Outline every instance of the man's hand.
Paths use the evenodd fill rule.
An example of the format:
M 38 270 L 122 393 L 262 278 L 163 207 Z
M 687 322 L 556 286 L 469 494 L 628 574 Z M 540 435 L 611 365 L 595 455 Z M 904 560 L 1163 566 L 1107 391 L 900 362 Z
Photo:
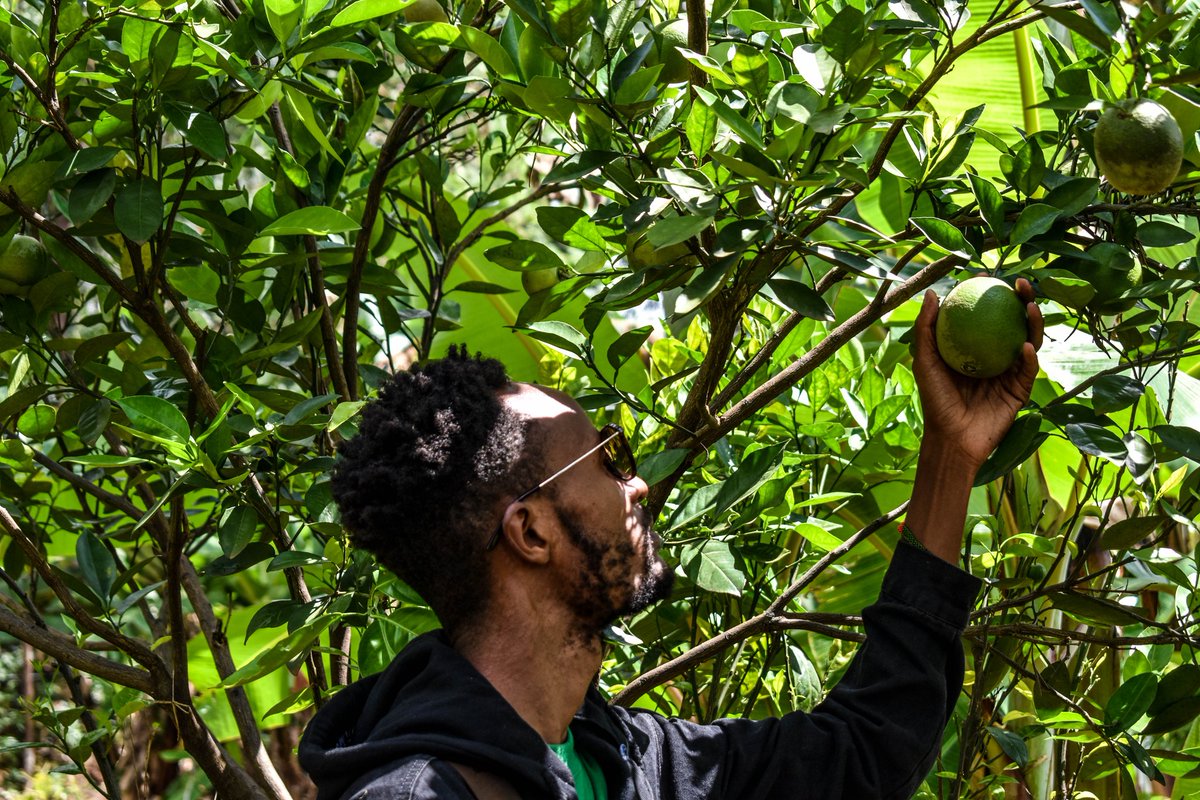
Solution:
M 1028 400 L 1039 369 L 1036 351 L 1041 347 L 1043 336 L 1043 319 L 1028 281 L 1022 278 L 1016 284 L 1017 294 L 1025 301 L 1028 320 L 1028 339 L 1017 362 L 1008 372 L 994 378 L 982 379 L 963 376 L 947 366 L 937 351 L 934 331 L 939 308 L 937 297 L 932 290 L 927 290 L 915 327 L 914 369 L 925 419 L 925 440 L 953 450 L 957 449 L 965 464 L 978 468 L 1003 438 L 1017 413 Z
M 1032 287 L 1025 279 L 1017 280 L 1017 293 L 1026 303 L 1029 336 L 1018 361 L 1006 374 L 982 380 L 963 376 L 950 369 L 937 352 L 934 332 L 939 306 L 933 291 L 927 292 L 915 326 L 914 370 L 925 418 L 925 427 L 912 497 L 904 523 L 930 552 L 952 563 L 957 562 L 971 488 L 979 467 L 1001 440 L 1028 399 L 1039 368 L 1036 353 L 1043 339 L 1043 318 L 1033 299 Z

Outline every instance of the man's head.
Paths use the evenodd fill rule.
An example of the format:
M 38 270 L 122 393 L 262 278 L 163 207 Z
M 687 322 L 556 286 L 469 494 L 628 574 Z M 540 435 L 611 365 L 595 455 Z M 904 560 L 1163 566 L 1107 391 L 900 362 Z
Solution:
M 593 635 L 619 615 L 643 608 L 669 591 L 671 572 L 657 556 L 657 539 L 642 505 L 647 485 L 637 477 L 625 480 L 608 465 L 605 447 L 598 448 L 542 488 L 516 499 L 600 443 L 600 435 L 580 406 L 564 393 L 538 386 L 510 382 L 498 361 L 467 357 L 465 349 L 396 376 L 364 410 L 358 434 L 343 444 L 332 479 L 333 491 L 354 544 L 370 551 L 420 593 L 453 633 L 483 621 L 497 569 L 538 579 L 574 616 L 581 634 Z M 487 551 L 487 542 L 498 533 L 496 548 Z

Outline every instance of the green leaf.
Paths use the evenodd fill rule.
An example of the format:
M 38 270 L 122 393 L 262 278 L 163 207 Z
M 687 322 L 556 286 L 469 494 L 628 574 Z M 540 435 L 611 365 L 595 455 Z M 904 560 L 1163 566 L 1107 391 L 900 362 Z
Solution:
M 167 273 L 170 283 L 186 298 L 213 306 L 218 306 L 218 292 L 220 288 L 220 277 L 209 267 L 202 265 L 193 267 L 172 267 Z
M 221 681 L 217 688 L 229 688 L 248 684 L 282 667 L 305 653 L 325 630 L 333 624 L 336 619 L 334 615 L 322 615 L 299 628 L 275 645 L 266 649 L 250 662 Z
M 1144 245 L 1148 247 L 1170 247 L 1190 242 L 1195 238 L 1195 234 L 1181 227 L 1160 221 L 1148 221 L 1139 226 L 1137 232 L 1137 238 Z
M 669 531 L 680 528 L 711 510 L 718 494 L 721 490 L 722 482 L 703 485 L 693 490 L 671 515 L 665 529 Z
M 1152 516 L 1150 517 L 1138 517 L 1122 520 L 1111 524 L 1104 529 L 1100 538 L 1099 547 L 1106 549 L 1123 551 L 1139 543 L 1162 525 L 1164 521 L 1163 517 Z
M 469 50 L 481 58 L 488 67 L 500 77 L 509 80 L 517 80 L 519 76 L 517 69 L 507 51 L 491 36 L 485 32 L 467 25 L 461 25 L 459 29 L 464 43 Z
M 1134 676 L 1122 683 L 1113 694 L 1106 705 L 1105 710 L 1106 729 L 1111 733 L 1126 731 L 1146 714 L 1154 700 L 1158 684 L 1158 677 L 1151 673 L 1143 673 Z
M 1108 414 L 1129 407 L 1145 393 L 1145 387 L 1143 383 L 1131 377 L 1123 375 L 1106 375 L 1097 379 L 1092 385 L 1092 401 L 1093 407 L 1099 414 Z
M 228 147 L 224 127 L 214 116 L 206 111 L 195 111 L 189 117 L 185 132 L 187 141 L 213 160 L 222 161 L 228 156 Z
M 159 23 L 132 16 L 123 20 L 121 26 L 121 48 L 131 63 L 147 60 L 151 52 L 154 35 L 161 27 Z
M 581 357 L 587 349 L 588 345 L 587 337 L 573 326 L 568 323 L 554 320 L 547 320 L 530 324 L 526 329 L 528 335 L 553 347 L 568 354 Z
M 257 513 L 251 508 L 247 506 L 236 506 L 226 510 L 220 521 L 218 529 L 218 538 L 222 551 L 227 558 L 234 559 L 252 542 L 258 526 L 258 520 Z
M 825 528 L 813 522 L 807 522 L 797 525 L 794 531 L 822 552 L 828 552 L 843 544 L 842 540 Z
M 1200 694 L 1200 665 L 1192 663 L 1184 663 L 1162 676 L 1153 702 L 1147 712 L 1152 715 L 1157 715 L 1173 704 Z
M 1028 748 L 1025 742 L 1019 735 L 995 726 L 988 726 L 987 731 L 1010 759 L 1022 768 L 1028 764 L 1029 758 Z
M 1195 720 L 1200 714 L 1200 697 L 1193 696 L 1178 701 L 1152 714 L 1151 718 L 1141 732 L 1141 735 L 1158 735 L 1179 729 Z
M 685 124 L 685 133 L 693 152 L 698 159 L 702 160 L 707 155 L 715 140 L 717 129 L 717 117 L 714 111 L 708 106 L 701 102 L 693 102 L 689 111 Z
M 456 285 L 449 291 L 454 292 L 462 292 L 484 294 L 508 294 L 516 292 L 517 290 L 500 284 L 483 281 L 466 281 Z
M 659 219 L 646 231 L 646 240 L 653 246 L 657 248 L 663 248 L 686 241 L 697 235 L 712 223 L 713 218 L 708 216 L 674 216 Z
M 202 574 L 209 576 L 226 576 L 238 573 L 274 556 L 276 551 L 269 543 L 258 541 L 252 541 L 242 549 L 238 556 L 232 557 L 223 555 L 213 560 L 206 565 Z
M 642 326 L 628 331 L 620 335 L 607 349 L 606 356 L 609 363 L 614 369 L 618 369 L 640 349 L 654 330 L 649 326 Z
M 656 452 L 638 461 L 638 474 L 648 485 L 652 486 L 675 472 L 687 457 L 689 450 L 685 448 L 673 448 Z
M 76 557 L 80 570 L 87 585 L 93 589 L 99 597 L 106 601 L 110 598 L 117 572 L 115 561 L 109 551 L 101 540 L 89 532 L 83 532 L 78 538 L 76 544 Z
M 158 231 L 164 218 L 165 208 L 159 185 L 155 180 L 140 178 L 119 190 L 114 197 L 114 220 L 119 230 L 129 239 L 139 244 L 146 242 Z
M 982 216 L 995 237 L 1002 238 L 1005 231 L 1005 219 L 1003 209 L 1003 201 L 999 192 L 991 181 L 975 173 L 969 173 L 969 179 Z
M 93 172 L 106 166 L 120 150 L 117 148 L 100 146 L 102 147 L 88 147 L 74 152 L 70 158 L 62 162 L 59 168 L 58 177 L 69 177 L 76 174 Z
M 1055 592 L 1048 597 L 1053 606 L 1079 621 L 1098 626 L 1121 626 L 1144 623 L 1143 619 L 1131 610 L 1114 602 L 1072 592 Z
M 145 586 L 130 594 L 122 598 L 120 602 L 115 605 L 114 612 L 118 617 L 122 616 L 125 612 L 146 597 L 156 591 L 165 584 L 165 581 L 158 581 Z
M 20 415 L 17 425 L 19 432 L 32 440 L 39 441 L 45 439 L 54 429 L 57 419 L 56 407 L 46 404 L 39 403 L 29 408 Z
M 126 414 L 134 430 L 162 438 L 176 443 L 185 444 L 190 440 L 190 428 L 184 416 L 177 407 L 167 401 L 155 396 L 132 396 L 117 400 L 118 404 Z
M 716 539 L 709 539 L 697 545 L 688 545 L 680 556 L 685 572 L 701 589 L 710 592 L 740 596 L 746 580 L 744 575 L 737 567 L 735 556 L 727 543 Z
M 293 550 L 289 550 L 280 553 L 272 559 L 267 568 L 268 572 L 279 571 L 289 568 L 313 565 L 327 562 L 323 554 Z
M 339 403 L 335 408 L 325 429 L 331 432 L 337 429 L 356 416 L 366 404 L 366 401 L 351 401 Z
M 305 94 L 290 85 L 284 85 L 284 96 L 292 110 L 305 128 L 322 149 L 340 164 L 344 164 L 341 157 L 331 145 L 324 130 L 320 126 L 315 112 Z
M 333 233 L 341 233 L 356 230 L 360 227 L 358 222 L 339 210 L 325 206 L 310 206 L 289 213 L 271 223 L 259 233 L 263 236 L 303 235 L 323 236 Z
M 63 457 L 62 462 L 78 464 L 86 467 L 109 468 L 118 468 L 153 463 L 148 460 L 140 457 L 97 454 L 92 455 Z
M 785 278 L 775 278 L 768 281 L 768 285 L 780 300 L 793 311 L 804 317 L 826 321 L 832 321 L 836 318 L 831 308 L 819 294 L 805 283 Z
M 554 32 L 562 44 L 569 46 L 576 44 L 579 40 L 591 27 L 591 3 L 587 0 L 541 0 L 541 4 L 548 16 Z
M 1045 203 L 1058 209 L 1058 218 L 1066 218 L 1076 215 L 1094 202 L 1099 191 L 1099 180 L 1092 178 L 1073 178 L 1057 186 L 1046 195 L 1044 199 Z
M 1074 423 L 1066 425 L 1065 433 L 1079 451 L 1089 455 L 1105 458 L 1116 463 L 1123 463 L 1127 453 L 1125 444 L 1120 437 L 1103 427 L 1092 423 Z
M 112 169 L 102 169 L 84 175 L 70 191 L 67 212 L 73 224 L 78 227 L 88 221 L 107 201 L 112 195 L 116 185 L 116 171 Z
M 498 266 L 513 271 L 529 271 L 563 266 L 561 259 L 546 245 L 530 240 L 521 239 L 485 251 L 485 256 Z
M 760 151 L 766 151 L 766 146 L 758 132 L 753 125 L 716 95 L 698 86 L 692 86 L 700 100 L 710 107 L 720 120 L 726 124 L 738 137 L 742 142 L 751 146 Z M 679 50 L 686 56 L 695 55 L 684 49 Z M 689 56 L 689 61 L 697 62 Z
M 591 251 L 604 252 L 607 247 L 607 243 L 601 231 L 581 209 L 569 206 L 542 206 L 537 209 L 537 218 L 540 226 L 552 238 L 569 246 Z
M 1048 231 L 1059 216 L 1059 210 L 1053 206 L 1041 203 L 1033 203 L 1023 209 L 1013 227 L 1010 237 L 1011 243 L 1016 244 L 1023 243 Z
M 949 222 L 935 217 L 913 217 L 910 222 L 929 238 L 936 245 L 949 253 L 961 256 L 968 259 L 977 257 L 975 249 L 965 238 L 961 232 Z
M 288 411 L 281 423 L 283 425 L 296 425 L 306 422 L 319 413 L 323 407 L 336 400 L 338 395 L 330 393 L 305 399 L 294 406 Z
M 1166 446 L 1196 463 L 1200 463 L 1200 432 L 1190 427 L 1165 425 L 1160 425 L 1152 429 L 1159 437 Z
M 288 623 L 292 616 L 305 607 L 303 603 L 292 600 L 275 600 L 267 603 L 257 609 L 247 624 L 244 642 L 248 642 L 250 636 L 255 632 L 264 628 L 280 627 Z
M 413 4 L 414 0 L 357 0 L 339 11 L 329 23 L 329 27 L 339 27 L 352 25 L 382 16 L 393 14 Z
M 771 475 L 779 465 L 784 445 L 778 444 L 756 450 L 744 458 L 730 477 L 722 483 L 721 488 L 714 500 L 713 514 L 719 515 L 757 490 Z

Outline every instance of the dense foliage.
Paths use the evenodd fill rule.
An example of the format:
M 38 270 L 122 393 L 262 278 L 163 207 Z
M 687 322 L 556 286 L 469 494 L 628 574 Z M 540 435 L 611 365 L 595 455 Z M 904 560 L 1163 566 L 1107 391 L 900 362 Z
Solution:
M 514 376 L 567 388 L 602 422 L 622 422 L 637 447 L 669 554 L 681 573 L 674 598 L 617 630 L 600 682 L 621 701 L 701 719 L 810 708 L 837 679 L 861 638 L 857 612 L 875 596 L 911 485 L 921 426 L 906 340 L 921 292 L 978 272 L 1033 281 L 1050 325 L 1034 399 L 977 480 L 963 559 L 987 585 L 966 637 L 968 681 L 923 797 L 1175 797 L 1200 789 L 1200 683 L 1195 634 L 1200 437 L 1197 224 L 1200 10 L 1195 0 L 958 2 L 954 0 L 509 0 L 196 0 L 7 0 L 0 12 L 0 251 L 29 254 L 38 239 L 50 261 L 0 256 L 0 663 L 33 667 L 0 679 L 36 725 L 4 715 L 0 770 L 15 789 L 25 748 L 38 747 L 36 762 L 77 770 L 108 798 L 180 793 L 201 779 L 228 797 L 306 797 L 291 751 L 306 716 L 342 685 L 378 669 L 435 619 L 411 591 L 347 545 L 327 484 L 336 447 L 384 376 L 461 341 L 502 359 Z M 1152 198 L 1119 194 L 1097 175 L 1091 136 L 1106 102 L 1150 96 L 1172 112 L 1183 131 L 1184 167 L 1169 190 Z

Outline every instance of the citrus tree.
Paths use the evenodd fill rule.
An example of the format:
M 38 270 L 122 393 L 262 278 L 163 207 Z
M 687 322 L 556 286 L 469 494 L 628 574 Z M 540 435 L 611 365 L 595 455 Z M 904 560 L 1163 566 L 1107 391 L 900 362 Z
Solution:
M 921 428 L 907 344 L 919 294 L 977 273 L 1034 283 L 1050 328 L 1033 400 L 976 480 L 962 563 L 987 584 L 965 638 L 968 677 L 924 797 L 1184 797 L 1200 788 L 1200 665 L 1196 665 L 1196 509 L 1200 478 L 1197 216 L 1200 26 L 1195 2 L 836 0 L 509 0 L 199 0 L 195 3 L 16 1 L 0 9 L 0 378 L 6 386 L 0 405 L 0 648 L 31 666 L 2 685 L 36 725 L 7 729 L 6 768 L 30 749 L 114 799 L 205 783 L 223 796 L 285 798 L 310 792 L 291 755 L 306 717 L 344 684 L 375 671 L 436 620 L 410 589 L 349 547 L 327 484 L 338 441 L 353 433 L 361 406 L 391 372 L 462 342 L 503 360 L 513 377 L 559 386 L 633 437 L 667 548 L 680 576 L 674 598 L 616 629 L 600 682 L 618 701 L 703 720 L 809 709 L 838 678 L 862 637 L 858 613 L 876 594 L 911 487 Z

